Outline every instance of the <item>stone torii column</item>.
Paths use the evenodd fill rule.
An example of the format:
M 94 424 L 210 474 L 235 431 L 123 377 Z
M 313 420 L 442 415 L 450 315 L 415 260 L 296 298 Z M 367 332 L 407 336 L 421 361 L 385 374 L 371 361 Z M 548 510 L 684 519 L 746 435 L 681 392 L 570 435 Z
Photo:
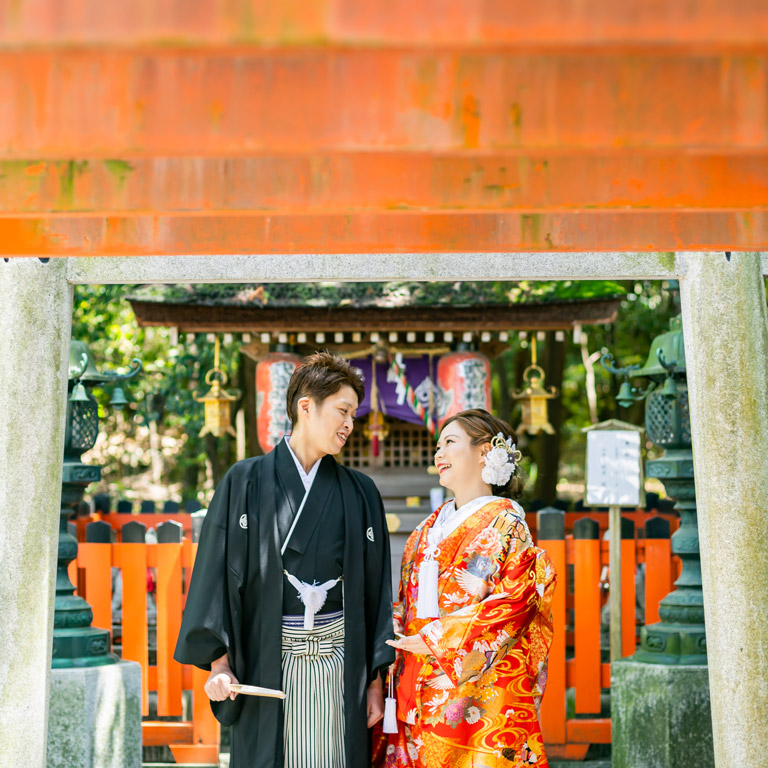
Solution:
M 66 279 L 66 259 L 11 258 L 0 263 L 0 765 L 42 768 L 46 765 L 47 706 L 51 661 L 55 582 L 67 387 L 67 374 L 73 293 Z
M 688 254 L 686 275 L 680 282 L 689 392 L 708 655 L 709 680 L 715 760 L 718 768 L 734 765 L 768 766 L 768 511 L 768 319 L 760 256 L 756 253 Z

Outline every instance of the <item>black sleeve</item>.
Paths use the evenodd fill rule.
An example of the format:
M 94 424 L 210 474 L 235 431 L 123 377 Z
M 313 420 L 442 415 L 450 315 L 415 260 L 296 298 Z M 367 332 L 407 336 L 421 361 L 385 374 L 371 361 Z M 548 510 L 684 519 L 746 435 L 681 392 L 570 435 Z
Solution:
M 395 653 L 393 648 L 386 644 L 386 640 L 394 639 L 393 626 L 390 545 L 383 502 L 377 488 L 371 479 L 365 476 L 358 476 L 359 484 L 365 496 L 368 513 L 368 524 L 372 530 L 373 542 L 369 549 L 365 564 L 366 592 L 366 613 L 369 619 L 368 624 L 372 630 L 370 641 L 371 659 L 369 684 L 381 672 L 394 663 Z
M 227 561 L 227 539 L 232 483 L 231 469 L 217 487 L 203 524 L 181 627 L 174 655 L 177 662 L 191 664 L 210 671 L 211 662 L 224 655 L 231 648 L 232 626 L 229 605 L 230 588 Z

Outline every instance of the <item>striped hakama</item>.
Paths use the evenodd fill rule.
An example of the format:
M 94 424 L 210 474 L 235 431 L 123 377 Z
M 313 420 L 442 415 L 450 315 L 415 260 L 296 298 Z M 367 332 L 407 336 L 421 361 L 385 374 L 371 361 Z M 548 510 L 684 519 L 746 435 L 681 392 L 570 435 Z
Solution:
M 304 616 L 283 616 L 282 635 L 282 669 L 283 689 L 286 695 L 284 703 L 284 768 L 344 768 L 345 762 L 343 669 L 344 671 L 344 611 L 332 613 L 315 615 L 315 628 L 308 630 L 303 629 Z

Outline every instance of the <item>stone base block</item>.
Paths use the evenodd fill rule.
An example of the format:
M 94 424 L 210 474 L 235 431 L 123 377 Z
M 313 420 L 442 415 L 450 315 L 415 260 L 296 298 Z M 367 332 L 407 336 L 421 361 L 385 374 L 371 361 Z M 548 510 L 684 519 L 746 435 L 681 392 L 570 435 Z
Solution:
M 712 768 L 714 763 L 707 665 L 676 666 L 642 663 L 630 660 L 621 660 L 611 663 L 611 676 L 612 762 L 614 768 Z
M 142 759 L 141 704 L 141 669 L 139 663 L 122 661 L 108 666 L 77 668 L 59 668 L 51 671 L 47 756 L 47 768 L 141 768 Z

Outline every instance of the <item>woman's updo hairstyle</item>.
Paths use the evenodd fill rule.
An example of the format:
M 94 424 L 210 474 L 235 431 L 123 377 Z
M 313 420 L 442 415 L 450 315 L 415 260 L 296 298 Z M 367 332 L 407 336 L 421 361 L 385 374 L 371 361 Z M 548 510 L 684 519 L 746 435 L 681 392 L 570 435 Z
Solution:
M 441 426 L 441 431 L 451 423 L 457 423 L 469 437 L 472 445 L 480 445 L 490 442 L 500 431 L 504 438 L 511 438 L 513 444 L 517 444 L 517 437 L 510 425 L 483 409 L 471 409 L 463 411 L 448 418 Z M 502 497 L 517 499 L 522 495 L 524 480 L 521 475 L 521 468 L 517 465 L 506 486 L 492 486 L 493 494 Z

